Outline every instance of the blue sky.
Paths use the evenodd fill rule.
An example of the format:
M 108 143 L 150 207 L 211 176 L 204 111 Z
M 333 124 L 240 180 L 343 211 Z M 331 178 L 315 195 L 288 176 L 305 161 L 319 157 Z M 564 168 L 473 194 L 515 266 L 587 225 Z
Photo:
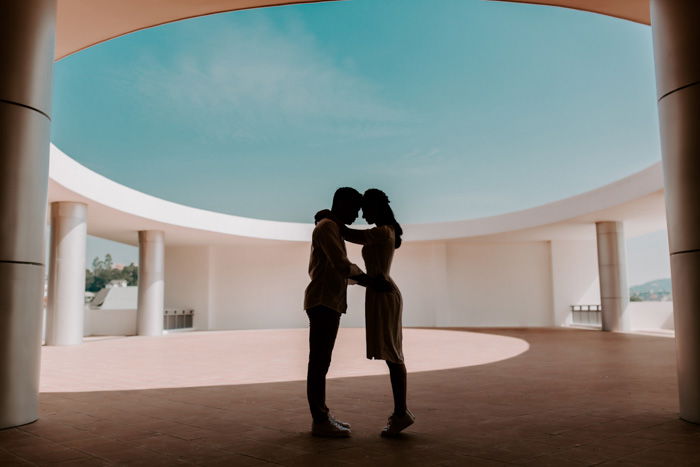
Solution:
M 380 187 L 388 193 L 400 221 L 407 223 L 472 218 L 525 208 L 595 188 L 654 163 L 660 157 L 657 126 L 650 28 L 594 14 L 554 8 L 472 0 L 355 0 L 244 11 L 184 21 L 131 34 L 80 52 L 56 64 L 53 142 L 81 163 L 130 187 L 184 204 L 251 217 L 308 222 L 315 211 L 327 205 L 337 186 Z

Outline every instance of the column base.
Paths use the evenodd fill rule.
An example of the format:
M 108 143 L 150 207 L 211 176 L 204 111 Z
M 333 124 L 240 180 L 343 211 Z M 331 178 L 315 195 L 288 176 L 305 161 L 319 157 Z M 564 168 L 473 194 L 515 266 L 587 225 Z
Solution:
M 622 298 L 601 298 L 602 312 L 602 331 L 623 332 L 629 332 L 631 329 L 629 318 L 626 314 L 629 301 L 626 297 Z
M 700 286 L 697 281 L 700 276 L 700 252 L 671 254 L 671 265 L 673 281 L 673 298 L 679 390 L 680 417 L 684 420 L 694 423 L 700 423 L 700 310 L 696 307 L 700 302 Z
M 41 345 L 43 283 L 44 267 L 39 265 L 0 262 L 0 314 L 3 324 L 0 328 L 0 428 L 5 428 L 22 425 L 35 421 L 38 417 L 38 397 Z

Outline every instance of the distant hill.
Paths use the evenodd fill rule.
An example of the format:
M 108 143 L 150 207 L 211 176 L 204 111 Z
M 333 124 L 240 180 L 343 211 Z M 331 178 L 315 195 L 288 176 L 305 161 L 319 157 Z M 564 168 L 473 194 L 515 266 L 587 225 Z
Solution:
M 671 294 L 671 278 L 665 278 L 648 282 L 643 284 L 630 287 L 630 293 L 639 295 L 644 294 Z

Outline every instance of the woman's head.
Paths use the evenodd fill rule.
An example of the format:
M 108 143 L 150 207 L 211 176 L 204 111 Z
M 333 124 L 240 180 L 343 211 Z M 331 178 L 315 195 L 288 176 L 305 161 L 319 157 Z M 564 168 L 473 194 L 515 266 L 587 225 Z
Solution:
M 375 224 L 379 226 L 388 225 L 394 227 L 396 241 L 395 246 L 397 249 L 401 244 L 401 236 L 403 232 L 401 227 L 396 220 L 393 211 L 389 205 L 390 201 L 384 192 L 375 188 L 366 190 L 362 199 L 363 218 L 370 224 Z
M 363 196 L 362 201 L 363 218 L 370 224 L 385 225 L 389 208 L 389 200 L 385 193 L 380 190 L 372 188 L 366 191 Z

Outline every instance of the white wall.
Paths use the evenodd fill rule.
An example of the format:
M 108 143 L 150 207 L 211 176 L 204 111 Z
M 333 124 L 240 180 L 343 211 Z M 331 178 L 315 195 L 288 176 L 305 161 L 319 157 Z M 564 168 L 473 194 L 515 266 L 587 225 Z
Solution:
M 599 303 L 595 238 L 588 241 L 514 242 L 440 241 L 405 243 L 395 254 L 392 276 L 401 289 L 404 300 L 404 326 L 559 326 L 568 324 L 570 319 L 569 305 Z M 165 258 L 165 308 L 191 308 L 195 310 L 195 327 L 200 330 L 211 329 L 297 328 L 308 326 L 303 307 L 304 290 L 309 281 L 307 271 L 310 247 L 308 243 L 279 242 L 263 244 L 231 246 L 167 247 Z M 131 311 L 115 310 L 114 316 L 105 314 L 108 310 L 93 310 L 101 316 L 86 316 L 86 334 L 133 334 Z M 642 304 L 632 304 L 634 329 L 668 328 L 672 305 L 661 311 Z M 364 288 L 352 285 L 348 290 L 348 312 L 340 322 L 347 327 L 364 327 Z M 359 245 L 348 245 L 348 254 L 351 260 L 364 268 Z
M 136 335 L 136 309 L 111 309 L 107 310 L 91 309 L 87 304 L 84 308 L 85 312 L 84 327 L 83 336 L 93 336 L 108 335 L 113 336 Z
M 673 302 L 630 302 L 627 309 L 627 313 L 629 313 L 631 322 L 631 327 L 633 331 L 646 331 L 661 330 L 670 331 L 674 330 L 673 307 Z
M 166 247 L 165 254 L 165 309 L 194 309 L 194 325 L 195 329 L 205 330 L 211 328 L 211 313 L 210 300 L 211 276 L 210 271 L 211 263 L 210 259 L 212 247 L 206 246 L 188 246 L 184 247 Z
M 552 301 L 554 326 L 571 325 L 571 318 L 570 305 L 581 305 L 600 304 L 600 292 L 598 276 L 597 253 L 597 244 L 594 236 L 590 240 L 586 241 L 576 240 L 557 240 L 551 241 L 551 253 L 553 293 Z
M 550 326 L 556 322 L 553 311 L 555 301 L 567 311 L 573 297 L 586 297 L 578 293 L 591 285 L 589 253 L 595 260 L 595 250 L 569 245 L 555 245 L 556 256 L 552 256 L 549 242 L 480 243 L 472 241 L 407 242 L 396 252 L 392 273 L 404 297 L 404 326 Z M 303 307 L 304 290 L 308 283 L 309 244 L 288 242 L 256 245 L 195 247 L 167 247 L 166 252 L 166 308 L 192 307 L 195 311 L 195 326 L 199 329 L 297 328 L 308 326 Z M 348 291 L 348 313 L 343 317 L 342 326 L 364 327 L 364 288 L 352 285 Z M 363 267 L 359 246 L 348 245 L 348 256 Z M 568 273 L 555 281 L 552 275 L 552 268 Z M 587 274 L 579 274 L 583 267 Z
M 460 242 L 455 241 L 447 244 L 447 257 L 449 293 L 452 305 L 450 325 L 455 326 L 549 326 L 553 325 L 552 306 L 552 286 L 549 242 L 493 243 Z
M 308 281 L 308 273 L 309 245 L 302 243 L 275 244 L 259 246 L 219 246 L 211 247 L 211 315 L 210 328 L 215 329 L 295 328 L 306 326 L 306 316 L 303 309 L 304 290 Z
M 466 241 L 405 243 L 396 253 L 392 273 L 404 296 L 404 326 L 558 326 L 570 324 L 570 304 L 599 304 L 596 244 L 592 241 L 573 241 L 493 243 Z M 279 243 L 275 245 L 190 247 L 167 247 L 166 252 L 166 308 L 195 308 L 195 326 L 199 329 L 297 328 L 308 326 L 303 307 L 303 294 L 308 281 L 309 244 Z M 135 310 L 90 310 L 86 316 L 86 335 L 129 335 L 135 333 Z M 672 302 L 632 302 L 629 306 L 633 330 L 673 329 Z M 348 312 L 341 322 L 344 327 L 364 327 L 364 288 L 352 285 L 348 290 Z M 360 248 L 355 245 L 347 245 L 350 259 L 363 267 Z

